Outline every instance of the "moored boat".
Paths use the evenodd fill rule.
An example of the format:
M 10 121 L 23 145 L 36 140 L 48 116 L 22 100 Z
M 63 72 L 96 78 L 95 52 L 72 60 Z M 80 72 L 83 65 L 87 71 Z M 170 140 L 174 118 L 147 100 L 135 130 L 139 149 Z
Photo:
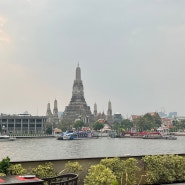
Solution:
M 15 137 L 11 137 L 8 135 L 0 135 L 0 141 L 13 141 L 17 139 Z
M 162 135 L 161 133 L 157 132 L 155 133 L 149 133 L 143 136 L 143 139 L 162 139 L 171 140 L 175 140 L 178 138 L 176 136 L 172 135 Z
M 143 139 L 164 139 L 162 135 L 158 134 L 147 134 L 143 136 Z
M 163 136 L 164 139 L 171 140 L 177 140 L 177 137 L 173 135 L 166 135 L 168 136 Z
M 10 136 L 9 139 L 9 141 L 15 141 L 16 139 L 16 137 Z
M 182 132 L 172 132 L 173 135 L 178 136 L 185 136 L 185 132 L 184 131 Z
M 94 137 L 93 133 L 90 131 L 75 131 L 73 132 L 67 131 L 62 133 L 61 134 L 61 135 L 57 137 L 57 140 L 72 140 L 76 139 L 74 140 L 83 139 L 88 139 L 97 138 L 99 137 Z

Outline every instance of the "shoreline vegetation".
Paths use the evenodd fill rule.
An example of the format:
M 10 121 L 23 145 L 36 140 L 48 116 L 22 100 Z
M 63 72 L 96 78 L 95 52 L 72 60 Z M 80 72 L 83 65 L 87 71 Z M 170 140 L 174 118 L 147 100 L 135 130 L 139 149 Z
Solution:
M 12 162 L 9 157 L 4 158 L 0 163 L 0 176 L 5 175 L 18 175 L 33 174 L 42 179 L 52 177 L 63 174 L 70 173 L 74 173 L 79 175 L 78 185 L 89 185 L 93 184 L 100 185 L 104 184 L 107 185 L 140 185 L 159 184 L 183 182 L 185 181 L 185 157 L 183 156 L 172 154 L 166 154 L 164 155 L 150 155 L 142 156 L 139 160 L 137 157 L 133 157 L 121 158 L 117 157 L 103 158 L 96 162 L 90 161 L 86 163 L 82 161 L 72 160 L 65 160 L 64 166 L 60 166 L 60 169 L 56 169 L 54 163 L 49 161 L 47 162 L 41 162 L 37 161 L 37 164 L 34 166 L 25 167 L 24 162 L 20 162 L 16 163 Z

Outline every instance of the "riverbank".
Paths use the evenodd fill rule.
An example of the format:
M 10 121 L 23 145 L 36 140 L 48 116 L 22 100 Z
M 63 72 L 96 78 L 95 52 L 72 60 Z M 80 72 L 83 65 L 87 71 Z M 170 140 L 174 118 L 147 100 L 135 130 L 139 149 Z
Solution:
M 26 138 L 24 139 L 29 138 L 33 138 L 31 139 L 38 138 L 36 139 L 43 138 L 53 138 L 57 136 L 51 135 L 38 135 L 40 136 L 36 135 L 31 135 L 33 136 L 13 136 L 17 139 L 22 139 Z

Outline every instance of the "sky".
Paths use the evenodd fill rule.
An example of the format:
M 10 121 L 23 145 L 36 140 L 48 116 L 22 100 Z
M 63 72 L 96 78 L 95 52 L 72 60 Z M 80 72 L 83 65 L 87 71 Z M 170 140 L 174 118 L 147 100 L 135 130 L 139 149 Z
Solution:
M 65 108 L 69 103 L 72 96 L 72 88 L 75 77 L 75 71 L 79 62 L 81 70 L 81 75 L 84 87 L 84 94 L 87 104 L 91 107 L 91 111 L 94 112 L 94 103 L 96 103 L 98 112 L 107 112 L 109 99 L 111 101 L 113 113 L 121 113 L 124 117 L 128 117 L 133 114 L 143 114 L 156 111 L 177 112 L 179 116 L 185 116 L 185 86 L 184 82 L 185 76 L 185 11 L 185 0 L 0 0 L 0 112 L 7 114 L 19 114 L 26 111 L 33 115 L 46 115 L 47 103 L 50 103 L 53 111 L 54 100 L 57 99 L 59 111 L 63 112 Z

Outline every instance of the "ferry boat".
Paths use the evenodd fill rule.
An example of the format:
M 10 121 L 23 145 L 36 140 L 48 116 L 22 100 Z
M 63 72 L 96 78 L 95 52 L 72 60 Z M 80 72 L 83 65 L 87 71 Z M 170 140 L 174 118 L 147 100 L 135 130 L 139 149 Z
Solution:
M 94 137 L 93 133 L 90 131 L 67 131 L 62 133 L 61 134 L 61 135 L 57 137 L 57 140 L 72 140 L 76 139 L 74 140 L 81 139 L 88 139 L 97 138 L 99 137 Z

